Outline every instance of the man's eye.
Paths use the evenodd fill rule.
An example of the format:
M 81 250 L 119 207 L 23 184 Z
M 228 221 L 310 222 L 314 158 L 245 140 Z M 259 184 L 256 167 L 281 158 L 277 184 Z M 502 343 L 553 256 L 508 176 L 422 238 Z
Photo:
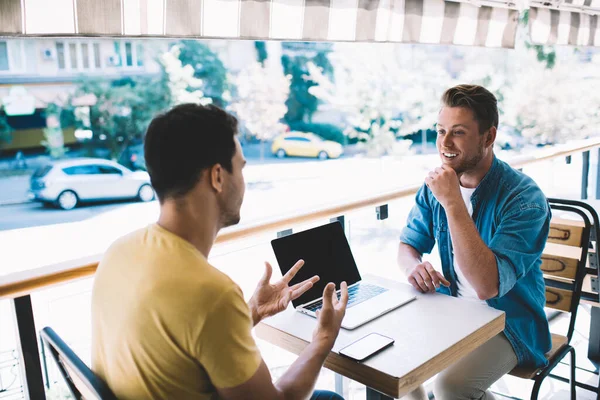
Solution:
M 457 135 L 461 135 L 465 133 L 462 131 L 455 131 L 454 134 Z
M 445 132 L 441 130 L 440 129 L 437 133 L 439 134 L 437 135 L 443 135 Z

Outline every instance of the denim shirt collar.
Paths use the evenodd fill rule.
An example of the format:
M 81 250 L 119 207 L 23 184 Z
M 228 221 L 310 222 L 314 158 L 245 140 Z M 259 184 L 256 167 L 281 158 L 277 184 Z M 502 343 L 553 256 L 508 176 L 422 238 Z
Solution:
M 498 160 L 494 154 L 492 164 L 490 168 L 475 190 L 471 198 L 471 201 L 475 209 L 479 202 L 481 197 L 493 192 L 493 188 L 497 185 L 498 176 L 500 175 L 501 171 L 500 164 Z

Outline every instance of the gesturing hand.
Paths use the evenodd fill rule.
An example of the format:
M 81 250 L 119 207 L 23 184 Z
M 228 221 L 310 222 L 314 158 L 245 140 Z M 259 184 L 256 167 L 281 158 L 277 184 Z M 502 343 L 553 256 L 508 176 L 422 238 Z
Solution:
M 344 317 L 348 300 L 348 292 L 346 282 L 342 282 L 340 290 L 340 299 L 337 297 L 334 283 L 328 283 L 325 288 L 323 294 L 323 304 L 321 309 L 317 313 L 318 324 L 313 334 L 313 340 L 322 340 L 331 348 L 337 337 Z
M 291 301 L 299 297 L 311 288 L 320 278 L 316 276 L 294 285 L 290 287 L 289 283 L 304 264 L 304 260 L 300 260 L 277 282 L 271 285 L 272 267 L 268 262 L 265 262 L 265 273 L 258 283 L 257 287 L 249 303 L 252 314 L 253 321 L 255 325 L 263 319 L 276 314 L 286 309 Z

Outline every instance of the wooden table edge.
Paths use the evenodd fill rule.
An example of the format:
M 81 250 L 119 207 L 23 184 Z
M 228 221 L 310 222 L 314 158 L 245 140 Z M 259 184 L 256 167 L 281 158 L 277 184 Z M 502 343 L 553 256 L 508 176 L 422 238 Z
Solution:
M 466 344 L 471 346 L 474 350 L 504 330 L 505 324 L 505 314 L 501 313 L 493 320 L 480 328 L 468 337 L 459 341 L 411 372 L 402 379 L 388 375 L 383 379 L 377 376 L 381 374 L 370 366 L 353 361 L 334 352 L 330 353 L 325 362 L 324 366 L 334 372 L 339 373 L 347 377 L 393 398 L 399 398 L 410 392 L 435 375 L 462 358 L 468 354 L 463 351 Z M 254 330 L 259 338 L 290 352 L 299 355 L 309 343 L 270 325 L 262 321 Z M 438 365 L 434 370 L 431 366 L 434 362 Z M 356 371 L 357 363 L 359 371 Z

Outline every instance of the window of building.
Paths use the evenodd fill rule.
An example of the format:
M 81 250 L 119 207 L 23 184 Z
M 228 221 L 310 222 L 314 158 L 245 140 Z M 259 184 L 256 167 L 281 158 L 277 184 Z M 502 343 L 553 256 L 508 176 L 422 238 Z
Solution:
M 0 41 L 0 71 L 8 71 L 9 69 L 8 48 L 7 42 L 4 41 Z
M 99 43 L 94 43 L 93 46 L 94 52 L 93 50 L 94 58 L 94 62 L 95 68 L 101 68 L 101 58 L 100 47 Z
M 70 43 L 69 46 L 69 52 L 70 64 L 72 69 L 78 69 L 77 47 L 76 43 Z
M 66 68 L 65 57 L 65 52 L 64 43 L 58 43 L 56 45 L 58 68 L 60 69 L 64 69 Z
M 89 60 L 90 58 L 89 51 L 89 47 L 87 43 L 82 43 L 81 46 L 81 53 L 82 65 L 84 69 L 88 69 L 90 68 L 90 64 Z
M 121 67 L 138 67 L 143 66 L 143 48 L 141 44 L 134 45 L 131 41 L 115 41 L 114 46 L 116 57 L 114 64 L 114 66 Z
M 133 55 L 132 44 L 129 42 L 127 42 L 126 44 L 125 42 L 126 61 L 126 65 L 129 66 L 133 66 Z
M 138 43 L 136 46 L 137 65 L 138 66 L 143 66 L 144 50 L 142 44 Z
M 101 68 L 101 58 L 100 47 L 98 43 L 91 44 L 86 42 L 56 42 L 56 48 L 58 68 L 62 70 L 81 70 L 97 69 Z

